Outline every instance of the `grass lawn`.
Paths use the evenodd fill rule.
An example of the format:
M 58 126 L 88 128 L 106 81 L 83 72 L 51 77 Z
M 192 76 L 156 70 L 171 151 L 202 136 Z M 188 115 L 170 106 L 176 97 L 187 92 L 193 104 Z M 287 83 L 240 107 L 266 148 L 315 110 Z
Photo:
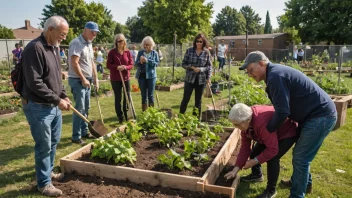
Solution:
M 34 143 L 27 123 L 22 111 L 16 117 L 8 121 L 3 121 L 0 125 L 0 197 L 43 197 L 29 188 L 35 184 L 34 157 L 33 151 Z M 311 169 L 313 177 L 313 194 L 306 197 L 324 197 L 328 198 L 332 197 L 347 198 L 352 196 L 352 153 L 352 141 L 351 137 L 352 125 L 350 121 L 352 118 L 352 109 L 348 109 L 347 120 L 347 124 L 337 130 L 330 133 L 312 164 Z M 66 110 L 63 114 L 63 125 L 61 143 L 58 145 L 55 165 L 59 167 L 59 159 L 64 156 L 80 148 L 80 146 L 71 143 L 72 125 L 71 112 Z M 183 89 L 170 92 L 158 92 L 161 108 L 172 108 L 174 113 L 178 113 L 179 106 L 181 102 L 183 94 Z M 105 124 L 111 131 L 118 126 L 114 106 L 113 97 L 105 97 L 100 99 Z M 266 182 L 248 185 L 243 183 L 240 184 L 237 195 L 239 197 L 253 197 L 264 190 Z M 285 178 L 289 178 L 292 172 L 291 158 L 292 160 L 291 150 L 281 159 L 281 173 L 279 179 Z M 90 120 L 99 119 L 98 110 L 94 97 L 91 101 Z M 141 100 L 140 93 L 132 93 L 132 95 L 137 115 L 141 112 Z M 278 187 L 278 197 L 288 197 L 289 193 L 289 189 L 285 189 Z M 215 101 L 229 94 L 225 89 L 219 96 L 215 96 Z M 191 97 L 187 112 L 191 112 L 195 97 Z M 205 108 L 204 104 L 211 104 L 211 98 L 203 98 L 203 111 Z M 344 76 L 345 81 L 352 86 L 352 80 Z M 340 173 L 335 170 L 340 168 L 347 173 Z M 250 171 L 241 171 L 240 174 L 246 174 Z M 131 84 L 138 84 L 133 78 Z M 267 168 L 263 165 L 264 173 Z M 233 71 L 238 71 L 236 67 Z M 67 85 L 67 81 L 63 82 Z

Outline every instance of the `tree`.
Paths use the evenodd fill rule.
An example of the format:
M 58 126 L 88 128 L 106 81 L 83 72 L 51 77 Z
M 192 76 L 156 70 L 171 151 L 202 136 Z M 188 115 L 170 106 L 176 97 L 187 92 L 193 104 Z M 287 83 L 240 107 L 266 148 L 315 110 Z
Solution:
M 143 20 L 139 17 L 138 16 L 134 16 L 132 17 L 128 17 L 126 23 L 126 25 L 130 32 L 130 38 L 131 42 L 141 42 L 144 37 L 150 35 L 152 35 L 152 30 L 149 28 L 143 25 L 144 24 Z
M 177 33 L 177 40 L 180 44 L 186 42 L 195 37 L 197 33 L 201 32 L 210 38 L 212 35 L 212 28 L 210 23 L 210 19 L 213 12 L 213 4 L 212 2 L 205 4 L 205 0 L 195 0 L 191 1 L 187 0 L 145 0 L 142 7 L 138 7 L 138 14 L 144 22 L 144 25 L 152 30 L 152 35 L 157 42 L 162 43 L 173 43 L 174 33 Z
M 15 37 L 12 30 L 3 26 L 0 25 L 0 39 L 15 39 Z
M 114 31 L 114 34 L 118 34 L 120 33 L 124 34 L 125 37 L 129 39 L 130 37 L 130 31 L 126 25 L 121 24 L 117 22 L 116 27 Z
M 89 21 L 93 21 L 97 23 L 101 32 L 96 38 L 95 42 L 112 42 L 113 35 L 114 29 L 116 25 L 112 18 L 110 11 L 103 4 L 99 3 L 92 2 L 88 4 L 85 3 L 84 0 L 52 0 L 50 5 L 45 5 L 42 13 L 43 17 L 41 23 L 42 28 L 46 20 L 50 17 L 55 15 L 59 15 L 65 18 L 69 24 L 70 28 L 72 32 L 62 44 L 68 44 L 72 39 L 76 37 L 81 33 L 84 28 L 85 23 Z
M 246 27 L 249 32 L 249 34 L 257 34 L 260 29 L 261 23 L 260 25 L 261 19 L 258 14 L 254 13 L 256 12 L 249 6 L 247 5 L 241 8 L 240 11 L 243 15 L 246 21 Z
M 290 0 L 285 3 L 285 14 L 279 18 L 279 23 L 282 28 L 296 27 L 303 42 L 317 43 L 321 41 L 333 42 L 336 44 L 345 44 L 352 41 L 352 5 L 350 0 L 328 0 L 314 1 L 314 3 L 310 0 Z
M 272 28 L 269 14 L 269 10 L 268 12 L 267 10 L 266 19 L 264 30 L 264 34 L 271 34 L 272 32 Z
M 228 35 L 240 35 L 245 34 L 246 24 L 245 19 L 242 14 L 235 9 L 228 6 L 226 6 L 217 14 L 215 23 L 213 25 L 214 34 L 217 35 L 221 36 Z

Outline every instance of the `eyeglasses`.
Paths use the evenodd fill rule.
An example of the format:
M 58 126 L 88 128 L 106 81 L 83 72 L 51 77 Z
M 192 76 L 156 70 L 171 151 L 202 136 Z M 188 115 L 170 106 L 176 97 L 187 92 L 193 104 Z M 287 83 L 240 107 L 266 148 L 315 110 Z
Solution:
M 67 35 L 67 33 L 65 33 L 59 32 L 59 30 L 53 27 L 52 27 L 54 30 L 60 33 L 60 38 L 62 38 L 66 39 Z
M 119 40 L 116 42 L 121 43 L 125 40 Z
M 203 43 L 203 41 L 201 40 L 196 40 L 196 43 Z

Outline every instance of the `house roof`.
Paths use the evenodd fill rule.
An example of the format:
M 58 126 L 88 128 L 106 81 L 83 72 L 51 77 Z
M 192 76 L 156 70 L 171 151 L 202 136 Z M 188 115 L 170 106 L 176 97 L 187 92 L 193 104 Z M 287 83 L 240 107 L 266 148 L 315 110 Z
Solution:
M 13 30 L 14 35 L 16 38 L 17 39 L 34 39 L 38 37 L 39 37 L 42 32 L 42 30 L 35 28 L 31 26 L 30 26 L 27 31 L 26 27 L 23 27 L 16 29 Z
M 273 39 L 279 36 L 287 34 L 285 33 L 274 33 L 272 34 L 262 34 L 252 35 L 248 35 L 248 39 Z M 246 39 L 246 35 L 238 35 L 234 36 L 218 36 L 214 38 L 217 40 L 222 40 L 220 39 L 231 40 L 239 40 Z

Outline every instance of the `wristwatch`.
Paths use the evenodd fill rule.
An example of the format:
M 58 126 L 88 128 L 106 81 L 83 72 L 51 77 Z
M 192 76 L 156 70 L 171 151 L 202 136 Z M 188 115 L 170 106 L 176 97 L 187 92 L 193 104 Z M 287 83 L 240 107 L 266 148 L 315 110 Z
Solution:
M 254 160 L 256 161 L 256 164 L 259 164 L 259 162 L 257 158 L 255 156 Z

